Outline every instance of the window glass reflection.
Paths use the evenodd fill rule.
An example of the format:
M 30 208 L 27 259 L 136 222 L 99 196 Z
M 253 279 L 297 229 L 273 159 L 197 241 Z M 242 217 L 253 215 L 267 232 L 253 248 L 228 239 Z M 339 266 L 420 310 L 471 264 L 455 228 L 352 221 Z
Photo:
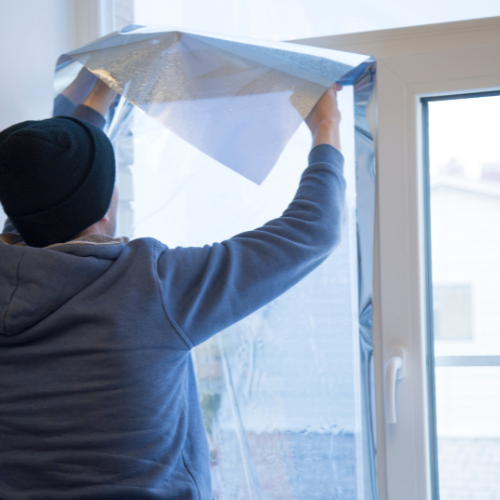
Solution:
M 314 499 L 337 498 L 352 500 L 365 498 L 361 435 L 357 255 L 354 182 L 354 112 L 352 87 L 346 87 L 339 97 L 342 116 L 342 141 L 348 187 L 347 204 L 342 230 L 342 242 L 332 256 L 308 277 L 277 300 L 196 348 L 193 353 L 201 403 L 210 450 L 215 499 Z M 123 200 L 122 228 L 129 224 L 132 237 L 153 236 L 171 246 L 201 245 L 222 240 L 247 229 L 252 229 L 281 214 L 293 197 L 310 148 L 310 136 L 305 126 L 300 128 L 263 184 L 258 186 L 187 144 L 139 110 L 133 109 L 128 134 L 115 137 L 116 144 L 122 141 L 123 150 L 134 153 L 122 164 L 133 163 L 118 173 L 119 182 L 127 185 L 128 200 Z

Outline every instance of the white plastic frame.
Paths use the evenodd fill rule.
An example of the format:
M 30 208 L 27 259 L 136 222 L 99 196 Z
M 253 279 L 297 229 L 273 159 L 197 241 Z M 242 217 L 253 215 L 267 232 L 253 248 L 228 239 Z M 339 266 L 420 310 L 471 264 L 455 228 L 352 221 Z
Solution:
M 500 89 L 500 17 L 487 19 L 301 40 L 296 42 L 374 55 L 377 59 L 378 113 L 377 154 L 377 199 L 375 259 L 374 313 L 375 382 L 378 450 L 378 487 L 380 500 L 438 500 L 437 483 L 431 479 L 435 471 L 429 446 L 431 432 L 428 422 L 433 409 L 429 410 L 426 359 L 426 275 L 424 177 L 421 110 L 420 98 L 432 95 L 447 95 Z M 397 385 L 397 424 L 387 424 L 384 415 L 384 368 L 390 357 L 392 349 L 399 346 L 407 351 L 407 374 Z

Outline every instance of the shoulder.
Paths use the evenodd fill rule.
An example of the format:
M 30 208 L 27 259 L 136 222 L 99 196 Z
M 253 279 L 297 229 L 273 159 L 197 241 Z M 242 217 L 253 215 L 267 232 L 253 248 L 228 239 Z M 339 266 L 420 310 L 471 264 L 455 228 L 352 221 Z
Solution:
M 158 240 L 154 238 L 150 237 L 142 237 L 138 238 L 132 239 L 127 242 L 127 247 L 131 249 L 154 249 L 159 246 L 164 247 L 166 246 Z
M 127 255 L 134 255 L 141 254 L 142 257 L 148 256 L 151 258 L 158 258 L 159 255 L 167 249 L 166 245 L 165 245 L 158 240 L 154 238 L 150 237 L 142 237 L 138 238 L 132 239 L 126 243 L 125 247 Z

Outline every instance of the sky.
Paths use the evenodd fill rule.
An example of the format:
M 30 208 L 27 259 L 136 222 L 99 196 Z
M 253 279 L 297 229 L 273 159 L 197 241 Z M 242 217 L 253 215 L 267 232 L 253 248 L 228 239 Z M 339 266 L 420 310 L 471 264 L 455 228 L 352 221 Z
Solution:
M 500 95 L 487 97 L 429 102 L 429 128 L 431 173 L 437 173 L 440 166 L 447 164 L 454 158 L 463 166 L 467 177 L 475 179 L 480 177 L 482 165 L 488 163 L 500 163 Z

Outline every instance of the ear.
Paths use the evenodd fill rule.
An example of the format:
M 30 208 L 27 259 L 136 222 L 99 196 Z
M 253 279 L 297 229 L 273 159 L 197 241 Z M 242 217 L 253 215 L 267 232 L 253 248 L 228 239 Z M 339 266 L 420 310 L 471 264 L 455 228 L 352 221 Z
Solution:
M 103 218 L 99 221 L 105 222 L 109 222 L 110 219 L 107 213 L 102 217 Z

